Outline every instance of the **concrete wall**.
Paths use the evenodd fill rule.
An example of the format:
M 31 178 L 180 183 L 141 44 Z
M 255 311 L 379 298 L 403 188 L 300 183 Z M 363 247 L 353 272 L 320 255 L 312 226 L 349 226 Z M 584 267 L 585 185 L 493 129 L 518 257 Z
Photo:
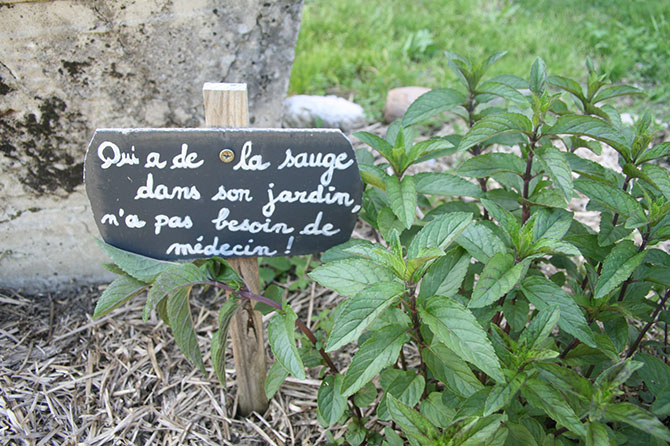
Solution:
M 99 265 L 106 259 L 92 241 L 98 235 L 81 181 L 85 149 L 96 127 L 199 127 L 205 125 L 201 90 L 204 82 L 248 82 L 251 126 L 278 127 L 282 100 L 285 96 L 300 22 L 302 0 L 97 0 L 89 1 L 0 1 L 0 287 L 24 288 L 28 290 L 51 289 L 112 278 Z

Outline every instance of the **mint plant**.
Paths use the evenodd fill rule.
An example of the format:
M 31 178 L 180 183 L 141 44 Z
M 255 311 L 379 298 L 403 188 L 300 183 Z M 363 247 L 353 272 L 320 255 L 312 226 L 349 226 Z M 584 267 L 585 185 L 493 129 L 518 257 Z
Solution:
M 321 367 L 323 380 L 317 394 L 317 415 L 322 426 L 348 425 L 345 437 L 329 440 L 334 444 L 367 445 L 556 445 L 665 444 L 670 441 L 670 368 L 667 364 L 670 284 L 670 256 L 661 245 L 670 238 L 670 174 L 658 161 L 670 154 L 670 143 L 658 141 L 651 115 L 641 116 L 632 127 L 624 125 L 611 99 L 643 92 L 633 87 L 609 84 L 588 59 L 585 86 L 570 78 L 549 75 L 541 58 L 530 67 L 528 80 L 509 75 L 487 77 L 487 69 L 504 55 L 503 51 L 479 63 L 449 52 L 448 62 L 462 85 L 432 90 L 411 105 L 403 119 L 391 124 L 384 138 L 365 132 L 355 135 L 374 150 L 361 149 L 357 154 L 365 189 L 361 218 L 373 228 L 376 240 L 351 240 L 324 253 L 309 277 L 347 297 L 334 310 L 317 315 L 311 331 L 285 302 L 254 294 L 221 257 L 186 263 L 159 262 L 101 244 L 114 263 L 107 267 L 120 275 L 103 293 L 94 312 L 98 318 L 135 296 L 147 291 L 145 319 L 154 311 L 172 328 L 177 344 L 196 367 L 204 368 L 189 310 L 190 291 L 197 286 L 220 288 L 230 294 L 219 314 L 219 330 L 212 340 L 212 364 L 224 386 L 223 359 L 228 325 L 236 309 L 254 300 L 277 310 L 268 325 L 268 340 L 276 360 L 267 374 L 266 393 L 271 398 L 289 374 L 303 380 L 306 368 Z M 417 141 L 422 123 L 446 112 L 464 122 L 465 132 Z M 449 171 L 412 173 L 414 165 L 448 155 L 464 161 Z M 585 150 L 599 155 L 605 146 L 617 151 L 620 172 L 584 158 Z M 586 209 L 599 217 L 597 228 L 583 223 L 572 209 L 578 196 L 587 199 Z M 340 369 L 328 354 L 354 342 L 356 348 L 351 362 Z M 265 273 L 268 281 L 288 270 L 292 264 L 274 259 Z M 292 262 L 304 273 L 311 261 Z
M 670 174 L 655 162 L 670 153 L 670 143 L 656 143 L 651 116 L 642 116 L 632 128 L 625 127 L 609 99 L 642 92 L 632 87 L 607 84 L 587 60 L 588 76 L 585 89 L 575 80 L 547 74 L 544 62 L 538 58 L 530 69 L 528 81 L 508 75 L 485 78 L 487 69 L 505 53 L 499 53 L 478 64 L 450 52 L 449 63 L 461 82 L 461 89 L 434 89 L 413 103 L 402 120 L 391 124 L 384 139 L 366 132 L 355 135 L 383 157 L 380 163 L 366 149 L 358 153 L 362 177 L 367 185 L 361 217 L 376 230 L 378 241 L 352 240 L 323 254 L 324 263 L 309 275 L 320 283 L 347 297 L 337 309 L 324 348 L 328 353 L 355 341 L 359 346 L 345 374 L 323 382 L 318 409 L 324 425 L 344 422 L 350 414 L 343 401 L 350 397 L 366 417 L 350 422 L 346 441 L 350 444 L 427 444 L 652 444 L 670 441 L 670 432 L 660 419 L 666 419 L 670 372 L 665 360 L 668 344 L 644 340 L 652 327 L 667 327 L 670 256 L 658 246 L 670 236 Z M 460 117 L 468 128 L 466 133 L 416 142 L 418 124 L 445 111 Z M 408 167 L 445 154 L 471 155 L 452 171 L 408 174 Z M 617 151 L 622 172 L 615 171 L 580 156 L 579 147 L 600 154 L 603 143 Z M 588 199 L 587 209 L 600 215 L 599 229 L 587 226 L 570 211 L 569 202 L 580 194 Z

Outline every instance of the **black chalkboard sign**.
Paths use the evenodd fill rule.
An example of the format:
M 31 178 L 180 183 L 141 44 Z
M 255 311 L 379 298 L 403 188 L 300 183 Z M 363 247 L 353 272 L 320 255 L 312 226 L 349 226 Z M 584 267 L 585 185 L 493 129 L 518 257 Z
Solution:
M 351 142 L 338 130 L 226 129 L 98 129 L 88 147 L 85 164 L 86 189 L 100 233 L 106 242 L 119 248 L 154 258 L 166 260 L 205 258 L 215 256 L 227 258 L 298 255 L 318 252 L 349 240 L 361 205 L 362 185 Z

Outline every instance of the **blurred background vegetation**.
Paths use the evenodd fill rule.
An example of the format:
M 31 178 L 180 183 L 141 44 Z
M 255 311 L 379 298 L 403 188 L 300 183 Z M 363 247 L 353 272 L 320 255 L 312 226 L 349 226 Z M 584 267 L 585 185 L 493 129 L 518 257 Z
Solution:
M 648 94 L 627 104 L 627 110 L 637 114 L 641 108 L 649 108 L 656 117 L 667 121 L 670 117 L 670 0 L 310 0 L 306 0 L 290 85 L 290 94 L 334 94 L 351 99 L 363 106 L 371 119 L 381 119 L 387 90 L 396 87 L 414 85 L 432 88 L 456 85 L 456 78 L 448 67 L 443 53 L 446 49 L 477 59 L 498 51 L 507 50 L 508 54 L 494 66 L 489 74 L 511 73 L 526 77 L 533 60 L 539 55 L 546 61 L 549 73 L 573 77 L 583 82 L 586 74 L 584 60 L 589 55 L 612 82 L 624 82 L 643 88 Z

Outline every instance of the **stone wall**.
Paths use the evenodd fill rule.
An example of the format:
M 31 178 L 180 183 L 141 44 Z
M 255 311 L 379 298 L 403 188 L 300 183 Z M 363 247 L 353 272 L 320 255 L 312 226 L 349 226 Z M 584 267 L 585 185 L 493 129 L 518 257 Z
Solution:
M 302 0 L 98 0 L 94 1 L 0 1 L 0 207 L 0 287 L 22 288 L 35 291 L 111 279 L 99 265 L 105 258 L 92 241 L 98 235 L 84 190 L 82 176 L 84 153 L 95 128 L 105 127 L 199 127 L 204 125 L 202 87 L 204 82 L 247 82 L 251 125 L 257 127 L 279 126 L 281 103 L 286 93 L 301 15 Z

